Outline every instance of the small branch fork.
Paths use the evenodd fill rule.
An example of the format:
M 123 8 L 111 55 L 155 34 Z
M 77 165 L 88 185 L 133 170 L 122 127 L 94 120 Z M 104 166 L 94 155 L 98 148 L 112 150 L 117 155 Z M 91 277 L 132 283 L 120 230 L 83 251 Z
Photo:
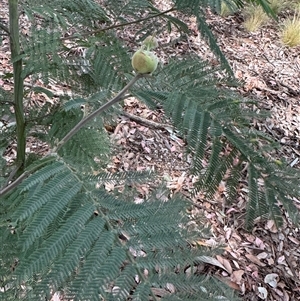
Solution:
M 124 95 L 135 83 L 137 81 L 141 78 L 151 76 L 147 74 L 136 74 L 130 81 L 116 96 L 99 108 L 81 120 L 62 140 L 58 142 L 57 146 L 52 149 L 49 153 L 48 156 L 56 155 L 57 151 L 68 141 L 83 127 L 94 118 L 100 114 L 108 108 L 118 102 L 122 100 Z M 20 183 L 29 175 L 33 173 L 36 169 L 33 168 L 30 172 L 25 172 L 14 181 L 6 186 L 0 190 L 0 197 L 6 194 L 14 188 Z

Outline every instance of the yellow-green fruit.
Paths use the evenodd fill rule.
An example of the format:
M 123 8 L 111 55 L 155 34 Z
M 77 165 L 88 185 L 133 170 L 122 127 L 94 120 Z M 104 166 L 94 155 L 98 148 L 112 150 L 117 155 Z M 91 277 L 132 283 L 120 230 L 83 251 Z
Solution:
M 153 36 L 149 36 L 143 41 L 142 45 L 145 45 L 148 51 L 149 50 L 154 49 L 158 47 L 158 43 L 157 39 Z
M 147 74 L 152 73 L 156 70 L 158 63 L 158 59 L 155 54 L 149 51 L 140 49 L 141 50 L 136 51 L 133 56 L 132 59 L 132 65 L 134 69 L 137 73 L 143 74 Z

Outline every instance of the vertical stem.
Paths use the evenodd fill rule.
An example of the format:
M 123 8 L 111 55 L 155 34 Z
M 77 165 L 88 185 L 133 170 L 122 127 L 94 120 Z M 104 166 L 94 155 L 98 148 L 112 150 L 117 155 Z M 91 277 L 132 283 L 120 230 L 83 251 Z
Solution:
M 18 0 L 9 0 L 9 20 L 10 38 L 11 58 L 13 62 L 14 84 L 14 105 L 16 121 L 17 143 L 17 154 L 16 165 L 18 169 L 17 175 L 19 175 L 23 172 L 24 168 L 25 158 L 26 136 L 25 131 L 25 119 L 23 101 L 23 79 L 21 74 L 22 72 L 22 60 L 19 56 L 20 56 L 20 47 L 19 30 L 18 7 Z

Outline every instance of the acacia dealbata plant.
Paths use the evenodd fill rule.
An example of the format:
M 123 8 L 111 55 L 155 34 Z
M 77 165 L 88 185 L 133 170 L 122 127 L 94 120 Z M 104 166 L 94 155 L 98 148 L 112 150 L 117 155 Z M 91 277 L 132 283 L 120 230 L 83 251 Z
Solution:
M 3 119 L 1 124 L 0 231 L 0 299 L 5 300 L 49 300 L 58 291 L 65 300 L 234 300 L 239 297 L 213 277 L 199 273 L 196 266 L 221 250 L 199 247 L 195 242 L 207 234 L 199 224 L 196 228 L 190 213 L 191 203 L 178 193 L 170 199 L 166 190 L 161 185 L 140 204 L 133 202 L 135 195 L 134 184 L 149 181 L 154 175 L 146 172 L 108 173 L 106 169 L 113 148 L 103 123 L 116 117 L 121 107 L 116 104 L 130 95 L 135 97 L 153 108 L 162 107 L 176 130 L 187 142 L 187 152 L 192 157 L 191 172 L 198 177 L 193 193 L 202 192 L 211 199 L 221 180 L 226 176 L 228 202 L 234 202 L 240 178 L 246 173 L 249 193 L 244 226 L 250 228 L 257 216 L 273 219 L 280 227 L 283 207 L 293 223 L 297 222 L 298 214 L 292 198 L 299 197 L 299 173 L 287 167 L 285 162 L 271 159 L 267 153 L 275 147 L 271 138 L 249 126 L 254 118 L 261 118 L 253 103 L 236 95 L 225 87 L 233 83 L 232 72 L 205 20 L 205 9 L 218 10 L 222 1 L 212 0 L 173 0 L 170 10 L 160 11 L 155 5 L 155 1 L 138 0 L 134 1 L 113 0 L 107 1 L 80 0 L 26 1 L 8 0 L 6 4 L 9 12 L 8 20 L 0 20 L 1 37 L 10 41 L 13 74 L 4 74 L 2 80 L 10 80 L 14 86 L 13 92 L 0 88 L 1 115 Z M 122 30 L 135 23 L 136 33 L 136 46 L 149 35 L 168 35 L 175 27 L 184 39 L 189 33 L 187 25 L 181 20 L 173 16 L 170 12 L 179 12 L 183 16 L 195 15 L 198 29 L 220 62 L 219 67 L 213 67 L 196 56 L 177 57 L 158 67 L 151 75 L 135 73 L 131 65 L 131 57 L 135 49 L 129 49 L 122 39 Z M 37 139 L 48 144 L 51 150 L 44 156 L 25 152 L 28 139 Z M 124 192 L 107 192 L 102 184 L 111 182 L 124 185 Z M 4 158 L 8 148 L 16 144 L 16 158 L 14 164 L 8 164 Z M 49 100 L 40 106 L 32 100 L 32 94 L 41 94 Z M 245 3 L 238 1 L 226 1 L 228 5 L 240 7 Z M 29 27 L 23 32 L 21 26 L 23 20 L 28 20 Z M 58 84 L 63 92 L 59 93 L 50 88 Z M 257 1 L 268 11 L 267 1 Z M 218 80 L 220 71 L 227 76 Z M 115 106 L 105 106 L 110 100 Z

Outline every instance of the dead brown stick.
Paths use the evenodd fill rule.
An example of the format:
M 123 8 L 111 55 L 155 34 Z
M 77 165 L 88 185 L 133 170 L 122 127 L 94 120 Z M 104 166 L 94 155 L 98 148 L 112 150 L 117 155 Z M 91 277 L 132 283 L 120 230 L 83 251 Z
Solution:
M 151 128 L 158 129 L 166 130 L 168 131 L 173 130 L 173 126 L 172 126 L 168 124 L 160 123 L 149 120 L 135 115 L 124 111 L 123 113 L 122 111 L 122 115 L 131 119 L 132 120 L 145 125 Z

